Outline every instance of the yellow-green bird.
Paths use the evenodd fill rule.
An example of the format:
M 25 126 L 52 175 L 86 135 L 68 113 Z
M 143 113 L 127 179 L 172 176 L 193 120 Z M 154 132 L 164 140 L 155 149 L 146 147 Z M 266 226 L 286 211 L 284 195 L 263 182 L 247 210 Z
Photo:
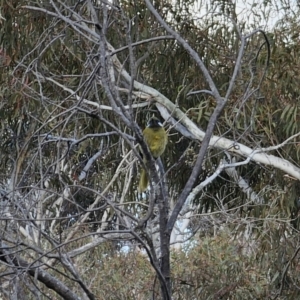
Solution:
M 161 156 L 165 150 L 168 141 L 168 137 L 166 132 L 162 124 L 157 117 L 152 117 L 148 122 L 146 127 L 143 132 L 144 139 L 147 144 L 152 155 L 155 159 Z M 143 192 L 147 189 L 149 182 L 149 180 L 146 171 L 142 169 L 139 183 L 138 190 L 141 194 Z

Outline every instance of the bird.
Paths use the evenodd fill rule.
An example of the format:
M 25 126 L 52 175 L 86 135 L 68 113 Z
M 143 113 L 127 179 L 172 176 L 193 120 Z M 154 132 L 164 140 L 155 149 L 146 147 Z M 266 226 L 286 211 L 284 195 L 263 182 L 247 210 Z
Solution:
M 159 120 L 159 119 L 153 116 L 149 120 L 146 127 L 143 131 L 143 135 L 144 139 L 147 144 L 152 155 L 155 159 L 159 158 L 163 153 L 165 150 L 166 146 L 168 142 L 168 137 L 166 132 L 162 124 Z M 144 168 L 141 170 L 141 174 L 139 183 L 138 190 L 141 194 L 143 192 L 147 189 L 149 182 L 149 180 L 146 172 Z

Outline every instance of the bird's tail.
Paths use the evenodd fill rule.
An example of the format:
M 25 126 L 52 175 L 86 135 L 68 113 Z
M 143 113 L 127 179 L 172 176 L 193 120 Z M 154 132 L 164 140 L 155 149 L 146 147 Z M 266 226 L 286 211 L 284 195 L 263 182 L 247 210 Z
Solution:
M 140 179 L 138 188 L 138 192 L 141 193 L 145 191 L 147 189 L 148 185 L 148 177 L 145 170 L 143 169 L 142 168 Z

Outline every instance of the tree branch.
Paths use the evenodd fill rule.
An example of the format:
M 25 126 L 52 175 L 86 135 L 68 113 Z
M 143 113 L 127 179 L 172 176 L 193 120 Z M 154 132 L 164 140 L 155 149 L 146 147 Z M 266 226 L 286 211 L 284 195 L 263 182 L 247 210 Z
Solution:
M 23 259 L 15 254 L 11 254 L 8 249 L 11 247 L 1 242 L 0 253 L 0 260 L 1 260 L 9 265 L 29 274 L 31 276 L 35 278 L 46 286 L 54 291 L 64 299 L 69 300 L 80 300 L 80 297 L 78 296 L 69 288 L 60 281 L 39 267 L 36 267 L 34 264 L 28 263 Z

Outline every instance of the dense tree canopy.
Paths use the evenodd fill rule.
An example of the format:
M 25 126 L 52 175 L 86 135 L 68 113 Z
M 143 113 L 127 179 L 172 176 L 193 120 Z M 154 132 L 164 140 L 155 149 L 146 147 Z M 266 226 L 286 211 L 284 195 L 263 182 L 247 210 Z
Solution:
M 273 1 L 248 3 L 221 1 L 59 1 L 14 1 L 0 0 L 0 137 L 0 222 L 0 296 L 9 299 L 41 298 L 86 299 L 294 299 L 299 295 L 299 183 L 300 87 L 299 7 L 293 2 Z M 142 136 L 142 131 L 153 114 L 160 118 L 168 132 L 169 142 L 161 159 L 154 160 Z M 137 187 L 142 166 L 150 177 L 150 186 L 146 193 L 138 194 Z

